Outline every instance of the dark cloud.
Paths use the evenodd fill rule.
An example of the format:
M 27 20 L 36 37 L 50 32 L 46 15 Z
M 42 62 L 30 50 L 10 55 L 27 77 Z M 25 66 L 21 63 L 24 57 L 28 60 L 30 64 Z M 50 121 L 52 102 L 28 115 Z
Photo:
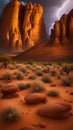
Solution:
M 45 22 L 47 32 L 49 32 L 49 29 L 55 21 L 56 20 L 60 17 L 62 17 L 60 16 L 64 13 L 68 13 L 73 7 L 73 1 L 72 0 L 20 0 L 23 1 L 25 3 L 31 2 L 30 1 L 34 3 L 38 3 L 42 5 L 44 9 L 44 14 L 43 15 Z M 0 15 L 2 12 L 2 10 L 4 6 L 5 6 L 8 1 L 11 1 L 9 0 L 0 0 Z M 68 3 L 66 2 L 68 1 Z M 64 8 L 63 6 L 64 4 Z
M 10 0 L 0 0 L 0 16 L 2 13 L 2 11 L 5 6 L 8 2 Z

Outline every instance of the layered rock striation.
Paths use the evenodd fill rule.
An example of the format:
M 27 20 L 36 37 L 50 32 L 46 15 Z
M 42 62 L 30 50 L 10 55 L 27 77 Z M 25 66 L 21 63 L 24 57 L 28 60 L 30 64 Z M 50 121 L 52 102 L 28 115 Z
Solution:
M 18 0 L 11 0 L 6 6 L 3 11 L 3 12 L 0 22 L 0 42 L 2 48 L 0 49 L 2 50 L 3 47 L 3 49 L 13 51 L 20 51 L 25 50 L 35 45 L 36 44 L 41 42 L 46 39 L 47 36 L 44 23 L 42 17 L 43 11 L 43 7 L 41 6 L 42 5 L 29 3 L 25 6 L 23 6 L 21 2 Z

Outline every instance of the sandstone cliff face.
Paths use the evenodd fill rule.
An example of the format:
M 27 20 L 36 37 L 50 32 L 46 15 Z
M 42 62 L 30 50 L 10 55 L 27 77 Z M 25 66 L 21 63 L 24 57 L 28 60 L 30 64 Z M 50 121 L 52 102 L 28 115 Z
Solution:
M 54 45 L 58 44 L 56 45 L 70 45 L 68 44 L 73 43 L 73 10 L 71 10 L 71 11 L 68 15 L 64 14 L 59 21 L 56 21 L 54 27 L 51 31 L 50 42 L 54 44 Z
M 43 9 L 41 5 L 34 4 L 30 3 L 25 6 L 21 5 L 23 4 L 17 0 L 11 0 L 11 2 L 7 4 L 7 5 L 4 9 L 0 23 L 0 43 L 3 49 L 13 51 L 20 51 L 25 50 L 33 46 L 38 43 L 42 42 L 44 38 L 45 40 L 47 36 L 46 33 L 45 28 L 42 17 L 43 11 Z M 42 31 L 43 26 L 44 28 Z M 43 35 L 44 34 L 46 35 Z
M 24 15 L 23 23 L 22 32 L 23 47 L 24 49 L 27 44 L 29 46 L 35 46 L 33 45 L 39 43 L 37 42 L 42 42 L 46 37 L 45 33 L 46 34 L 44 23 L 42 18 L 43 10 L 42 6 L 35 4 L 29 3 L 29 4 L 25 6 Z M 26 42 L 26 45 L 25 44 Z
M 3 12 L 2 19 L 1 17 L 0 31 L 0 35 L 1 39 L 0 43 L 1 43 L 3 49 L 5 49 L 9 50 L 9 49 L 13 51 L 14 50 L 18 50 L 16 49 L 21 50 L 22 48 L 22 43 L 20 31 L 19 24 L 19 20 L 20 14 L 19 13 L 22 7 L 21 8 L 21 3 L 19 1 L 15 0 L 16 1 L 11 1 L 5 8 Z

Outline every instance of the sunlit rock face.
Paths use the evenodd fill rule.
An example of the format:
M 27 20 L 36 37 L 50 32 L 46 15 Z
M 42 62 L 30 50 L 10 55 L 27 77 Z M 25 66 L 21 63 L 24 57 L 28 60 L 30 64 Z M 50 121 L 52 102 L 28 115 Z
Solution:
M 0 38 L 2 47 L 4 49 L 10 50 L 8 49 L 13 50 L 21 50 L 22 48 L 22 43 L 20 30 L 19 23 L 20 25 L 19 20 L 19 19 L 21 16 L 21 14 L 19 13 L 21 10 L 22 6 L 20 2 L 16 0 L 15 1 L 13 0 L 8 4 L 6 4 L 8 5 L 4 8 L 1 20 L 0 31 L 0 36 L 1 40 Z
M 63 45 L 69 45 L 69 43 L 73 43 L 73 10 L 71 10 L 71 11 L 68 15 L 64 14 L 59 21 L 56 21 L 54 27 L 51 31 L 50 42 L 54 44 L 54 45 L 57 44 L 59 45 L 59 43 Z
M 45 40 L 46 36 L 46 32 L 44 23 L 42 18 L 43 10 L 42 6 L 38 4 L 34 4 L 30 3 L 26 5 L 24 11 L 24 17 L 23 22 L 22 33 L 23 47 L 24 49 L 27 44 L 28 42 L 29 46 L 34 46 L 36 44 L 41 42 Z M 26 42 L 26 45 L 25 44 Z
M 47 35 L 45 30 L 45 26 L 42 18 L 43 10 L 43 9 L 41 5 L 35 4 L 30 3 L 25 6 L 23 6 L 21 2 L 17 0 L 11 0 L 10 3 L 9 2 L 5 8 L 4 8 L 2 16 L 0 23 L 0 43 L 2 47 L 1 50 L 3 49 L 13 51 L 22 51 L 27 49 L 35 45 L 36 44 L 41 42 L 46 39 Z

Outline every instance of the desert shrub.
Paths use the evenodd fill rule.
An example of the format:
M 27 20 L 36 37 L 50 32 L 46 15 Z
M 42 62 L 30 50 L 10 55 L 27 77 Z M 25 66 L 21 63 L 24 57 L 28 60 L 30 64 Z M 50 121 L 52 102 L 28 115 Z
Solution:
M 57 65 L 62 66 L 63 64 L 60 60 L 59 62 L 58 60 Z
M 30 83 L 25 83 L 21 82 L 17 84 L 19 89 L 20 90 L 27 89 L 31 87 L 31 83 L 29 82 Z
M 31 59 L 27 61 L 27 64 L 33 65 L 35 62 Z
M 51 70 L 50 72 L 52 76 L 56 76 L 57 75 L 57 71 L 55 70 Z
M 24 67 L 20 67 L 19 70 L 20 71 L 24 73 L 26 73 L 27 69 Z
M 21 80 L 25 79 L 24 78 L 24 76 L 23 72 L 18 71 L 14 73 L 16 75 L 16 79 Z
M 25 67 L 28 69 L 32 69 L 32 66 L 29 64 L 28 63 Z
M 32 85 L 32 92 L 40 92 L 45 90 L 44 83 L 41 81 L 39 80 L 37 80 L 33 82 Z
M 48 70 L 49 71 L 51 67 L 49 66 L 51 65 L 47 65 L 46 67 Z
M 45 75 L 42 77 L 42 81 L 45 83 L 52 83 L 52 79 L 49 77 Z
M 36 75 L 31 75 L 30 74 L 29 79 L 35 80 L 36 79 Z
M 10 80 L 11 78 L 11 74 L 9 72 L 5 72 L 0 78 L 0 80 Z
M 58 91 L 56 90 L 49 90 L 47 94 L 47 96 L 58 97 L 60 95 Z
M 25 84 L 26 88 L 29 88 L 33 85 L 31 84 L 33 83 L 29 82 Z
M 5 62 L 3 61 L 11 62 L 11 58 L 7 56 L 0 56 L 0 62 Z
M 50 65 L 51 67 L 52 63 L 53 62 L 44 62 L 43 65 L 45 66 Z
M 69 76 L 68 77 L 61 80 L 62 85 L 65 86 L 71 86 L 73 82 L 73 78 Z
M 38 76 L 42 76 L 43 74 L 44 73 L 40 70 L 38 70 L 34 73 Z
M 46 64 L 52 66 L 54 64 L 52 62 L 48 62 L 48 64 Z
M 7 56 L 0 56 L 0 62 L 3 62 L 3 65 L 6 69 L 7 67 L 9 62 L 10 63 L 11 62 L 11 58 Z
M 26 89 L 25 88 L 25 83 L 19 83 L 17 84 L 19 89 L 20 90 Z
M 14 70 L 16 68 L 14 66 L 10 66 L 8 67 L 10 70 Z
M 69 66 L 70 70 L 73 70 L 73 64 L 70 64 Z
M 37 73 L 35 72 L 40 71 L 42 70 L 38 67 L 34 67 L 33 70 L 33 72 Z
M 21 65 L 17 64 L 14 65 L 16 69 L 19 69 Z
M 61 75 L 65 74 L 63 73 L 65 72 L 61 69 L 59 73 Z
M 45 73 L 48 73 L 50 71 L 48 70 L 50 69 L 47 68 L 43 69 L 44 74 Z
M 69 72 L 73 70 L 73 64 L 69 64 L 65 63 L 64 65 L 63 63 L 62 70 L 68 74 L 69 74 Z
M 18 110 L 17 108 L 10 106 L 9 106 L 5 108 L 2 113 L 2 117 L 5 122 L 13 122 L 17 121 L 21 118 L 21 114 Z
M 62 69 L 62 70 L 68 74 L 70 71 L 69 64 L 65 64 L 67 63 L 63 64 Z

